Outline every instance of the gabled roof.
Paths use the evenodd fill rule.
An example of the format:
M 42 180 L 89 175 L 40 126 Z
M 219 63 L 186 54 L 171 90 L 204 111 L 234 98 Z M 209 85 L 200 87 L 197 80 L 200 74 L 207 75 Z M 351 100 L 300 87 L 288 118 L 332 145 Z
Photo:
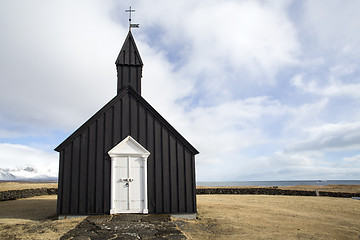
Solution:
M 124 43 L 115 63 L 117 65 L 128 65 L 143 66 L 143 62 L 142 61 L 138 50 L 131 32 L 130 30 L 129 32 Z
M 167 127 L 172 134 L 174 134 L 177 139 L 181 142 L 194 154 L 200 153 L 169 123 L 149 104 L 144 98 L 131 87 L 127 86 L 129 87 L 124 88 L 120 93 L 111 100 L 103 107 L 89 119 L 72 134 L 57 147 L 54 150 L 60 152 L 66 145 L 72 141 L 81 133 L 95 121 L 105 112 L 112 107 L 114 103 L 123 98 L 129 94 L 135 98 L 140 103 L 162 124 Z

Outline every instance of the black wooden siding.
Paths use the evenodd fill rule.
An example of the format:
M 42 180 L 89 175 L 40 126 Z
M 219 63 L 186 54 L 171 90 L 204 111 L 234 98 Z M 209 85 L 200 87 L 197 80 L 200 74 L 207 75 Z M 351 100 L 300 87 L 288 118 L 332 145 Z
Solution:
M 130 87 L 126 88 L 84 124 L 60 145 L 56 149 L 60 154 L 58 205 L 57 211 L 59 215 L 76 214 L 93 214 L 110 213 L 110 179 L 111 161 L 107 152 L 126 137 L 130 135 L 151 153 L 148 159 L 148 203 L 149 213 L 196 213 L 195 176 L 195 156 L 198 152 L 135 91 Z
M 124 87 L 128 86 L 132 86 L 140 95 L 141 93 L 141 83 L 139 79 L 141 79 L 142 71 L 142 66 L 131 66 L 117 65 L 118 83 L 118 94 Z

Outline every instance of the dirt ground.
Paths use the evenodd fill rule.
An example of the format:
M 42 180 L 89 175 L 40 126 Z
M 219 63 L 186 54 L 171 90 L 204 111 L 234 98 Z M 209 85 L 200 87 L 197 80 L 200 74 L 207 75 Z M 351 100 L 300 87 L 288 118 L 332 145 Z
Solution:
M 360 200 L 350 199 L 322 197 L 280 196 L 254 195 L 197 195 L 198 205 L 198 220 L 189 220 L 184 223 L 180 227 L 190 239 L 360 239 Z

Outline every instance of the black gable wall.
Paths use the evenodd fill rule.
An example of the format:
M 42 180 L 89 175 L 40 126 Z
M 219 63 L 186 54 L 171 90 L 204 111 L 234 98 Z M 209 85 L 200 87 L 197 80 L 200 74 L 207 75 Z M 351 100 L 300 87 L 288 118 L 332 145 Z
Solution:
M 82 214 L 93 214 L 110 213 L 110 156 L 106 153 L 126 137 L 130 135 L 151 153 L 148 159 L 148 203 L 149 213 L 196 213 L 195 178 L 195 156 L 198 152 L 133 89 L 129 86 L 120 93 L 67 139 L 56 148 L 60 155 L 58 202 L 57 211 L 59 215 Z

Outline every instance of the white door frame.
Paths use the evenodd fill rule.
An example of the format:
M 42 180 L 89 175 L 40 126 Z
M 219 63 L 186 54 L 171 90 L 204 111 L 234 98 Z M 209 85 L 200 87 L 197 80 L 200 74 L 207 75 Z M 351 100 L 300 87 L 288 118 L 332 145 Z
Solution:
M 150 153 L 146 149 L 130 136 L 128 136 L 108 152 L 111 158 L 111 193 L 110 214 L 121 213 L 139 213 L 148 214 L 147 188 L 147 160 Z M 143 181 L 140 188 L 141 193 L 144 198 L 143 200 L 144 202 L 143 209 L 130 210 L 130 196 L 128 196 L 128 210 L 124 209 L 117 209 L 115 203 L 116 199 L 115 198 L 117 189 L 115 181 L 116 181 L 115 172 L 116 163 L 122 159 L 126 158 L 127 162 L 128 172 L 129 176 L 131 176 L 131 158 L 142 158 L 142 169 Z M 132 179 L 127 177 L 126 178 L 122 178 L 122 181 L 128 182 L 129 191 L 129 195 L 131 192 L 131 185 Z

